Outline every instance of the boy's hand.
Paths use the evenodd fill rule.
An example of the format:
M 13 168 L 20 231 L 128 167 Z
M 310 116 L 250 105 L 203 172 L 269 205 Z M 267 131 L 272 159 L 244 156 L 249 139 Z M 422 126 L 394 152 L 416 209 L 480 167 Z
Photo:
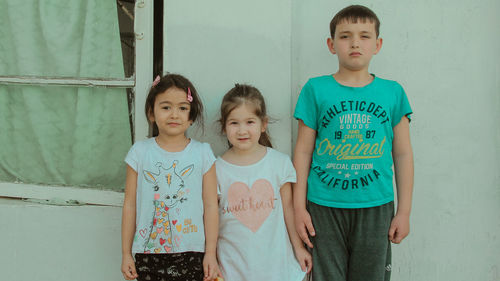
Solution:
M 409 233 L 409 216 L 405 215 L 400 215 L 396 214 L 394 218 L 392 220 L 391 225 L 389 231 L 389 239 L 392 243 L 399 244 Z
M 222 276 L 219 269 L 217 260 L 215 254 L 209 254 L 205 253 L 203 261 L 204 277 L 204 281 L 212 280 L 216 280 L 218 277 L 222 277 Z
M 295 224 L 296 230 L 299 235 L 301 239 L 309 248 L 313 248 L 313 244 L 311 242 L 309 238 L 309 234 L 311 236 L 315 236 L 315 232 L 310 215 L 306 209 L 302 209 L 298 210 L 296 208 L 295 213 Z
M 135 263 L 133 258 L 132 255 L 125 255 L 122 257 L 122 261 L 121 270 L 123 275 L 126 280 L 132 280 L 137 279 L 138 275 L 136 271 Z
M 296 258 L 298 261 L 300 265 L 303 272 L 310 273 L 312 269 L 312 258 L 310 253 L 306 250 L 304 246 L 302 246 L 295 249 L 294 248 Z

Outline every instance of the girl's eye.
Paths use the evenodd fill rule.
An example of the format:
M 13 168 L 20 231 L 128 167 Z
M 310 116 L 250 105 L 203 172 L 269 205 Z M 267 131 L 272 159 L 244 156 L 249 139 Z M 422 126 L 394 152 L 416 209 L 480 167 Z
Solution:
M 233 121 L 228 124 L 232 125 L 236 125 L 238 123 Z
M 187 107 L 180 107 L 180 110 L 183 111 L 189 110 L 189 108 Z
M 246 123 L 251 124 L 255 123 L 255 121 L 251 120 L 250 120 Z
M 170 110 L 171 107 L 169 106 L 163 106 L 162 109 L 169 110 Z

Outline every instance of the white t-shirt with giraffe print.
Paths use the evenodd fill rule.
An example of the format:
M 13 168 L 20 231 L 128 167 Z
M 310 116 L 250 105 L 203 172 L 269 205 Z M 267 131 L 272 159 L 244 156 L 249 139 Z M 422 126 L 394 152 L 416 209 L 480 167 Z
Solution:
M 159 147 L 154 138 L 137 142 L 132 146 L 124 161 L 137 172 L 136 229 L 132 249 L 132 253 L 158 253 L 205 252 L 205 242 L 203 216 L 202 183 L 203 175 L 214 165 L 215 157 L 208 143 L 202 143 L 192 139 L 183 151 L 177 152 L 169 152 Z

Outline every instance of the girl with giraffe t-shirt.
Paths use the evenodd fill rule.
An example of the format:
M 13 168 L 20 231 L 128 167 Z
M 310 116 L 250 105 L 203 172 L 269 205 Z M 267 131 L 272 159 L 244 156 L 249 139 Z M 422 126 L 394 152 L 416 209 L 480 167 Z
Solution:
M 215 159 L 209 144 L 186 138 L 185 131 L 196 121 L 201 121 L 203 107 L 196 90 L 189 80 L 180 75 L 169 74 L 155 80 L 146 100 L 146 115 L 153 128 L 153 137 L 134 144 L 126 157 L 127 169 L 122 225 L 122 273 L 126 280 L 186 280 L 190 281 L 213 280 L 220 275 L 216 255 L 216 247 L 218 232 L 218 214 L 217 187 L 214 163 Z

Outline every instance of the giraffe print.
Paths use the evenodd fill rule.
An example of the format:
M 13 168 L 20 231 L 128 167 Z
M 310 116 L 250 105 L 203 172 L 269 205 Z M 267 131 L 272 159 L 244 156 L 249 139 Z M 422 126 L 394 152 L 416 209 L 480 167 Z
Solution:
M 170 218 L 170 212 L 175 207 L 187 200 L 184 188 L 184 181 L 193 171 L 195 165 L 189 165 L 177 172 L 177 166 L 178 162 L 176 159 L 169 168 L 164 168 L 160 162 L 155 165 L 159 171 L 155 172 L 144 170 L 143 175 L 148 183 L 152 184 L 154 191 L 154 210 L 150 227 L 150 234 L 144 245 L 144 253 L 172 253 L 178 245 L 180 240 L 178 233 L 182 227 L 180 222 Z

